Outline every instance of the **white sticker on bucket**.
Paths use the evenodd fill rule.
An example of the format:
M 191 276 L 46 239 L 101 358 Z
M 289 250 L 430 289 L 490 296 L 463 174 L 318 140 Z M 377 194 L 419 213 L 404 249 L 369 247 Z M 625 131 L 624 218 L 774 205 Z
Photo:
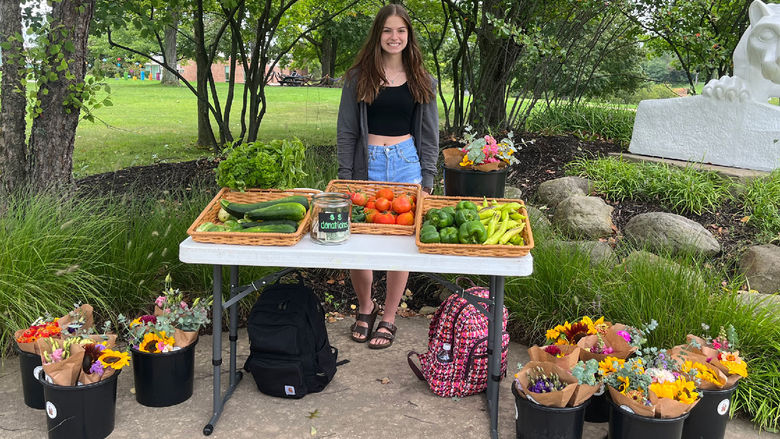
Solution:
M 47 400 L 46 405 L 46 410 L 47 416 L 51 419 L 55 419 L 57 416 L 57 410 L 53 403 Z
M 38 366 L 34 368 L 33 372 L 33 376 L 35 379 L 36 381 L 39 377 L 40 373 L 42 370 L 42 366 Z
M 519 416 L 519 412 L 518 409 L 517 402 L 515 402 L 515 420 L 518 420 Z
M 724 399 L 718 404 L 717 409 L 717 413 L 722 416 L 726 414 L 727 413 L 729 409 L 730 403 L 729 399 Z
M 626 405 L 620 405 L 620 408 L 628 412 L 629 413 L 633 414 L 635 413 L 631 408 Z

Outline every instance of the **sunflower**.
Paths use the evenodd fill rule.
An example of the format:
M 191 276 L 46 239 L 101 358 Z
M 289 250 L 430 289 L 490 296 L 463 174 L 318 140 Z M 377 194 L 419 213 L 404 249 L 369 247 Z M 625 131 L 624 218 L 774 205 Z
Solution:
M 586 323 L 582 321 L 573 324 L 569 324 L 567 321 L 564 326 L 564 330 L 563 332 L 569 344 L 575 345 L 582 338 L 592 333 L 595 334 L 595 329 L 594 329 Z
M 173 346 L 174 342 L 173 337 L 167 337 L 165 331 L 161 331 L 159 334 L 152 332 L 145 334 L 143 339 L 139 345 L 139 350 L 143 352 L 152 353 L 161 353 L 164 349 L 165 345 Z
M 695 375 L 695 377 L 708 382 L 721 386 L 724 384 L 720 380 L 718 376 L 710 369 L 702 363 L 689 361 L 685 361 L 681 368 L 682 372 L 691 375 Z
M 627 394 L 625 393 L 630 390 L 630 381 L 629 377 L 625 376 L 626 377 L 617 377 L 617 380 L 621 383 L 619 386 L 618 391 L 623 394 Z
M 660 398 L 664 398 L 676 400 L 688 404 L 695 402 L 698 398 L 698 394 L 695 390 L 695 384 L 693 381 L 689 381 L 682 377 L 678 377 L 677 381 L 662 383 L 654 383 L 650 385 L 650 390 Z
M 129 364 L 130 358 L 129 353 L 125 352 L 116 351 L 109 349 L 104 349 L 101 354 L 99 360 L 104 367 L 110 367 L 116 370 L 118 370 L 125 366 Z
M 625 360 L 610 356 L 608 356 L 603 360 L 599 362 L 599 375 L 605 376 L 615 372 L 619 369 L 623 367 Z

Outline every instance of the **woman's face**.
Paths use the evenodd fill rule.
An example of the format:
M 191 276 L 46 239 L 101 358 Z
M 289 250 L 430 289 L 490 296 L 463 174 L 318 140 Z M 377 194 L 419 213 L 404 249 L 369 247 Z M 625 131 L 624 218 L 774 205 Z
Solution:
M 382 50 L 390 54 L 400 54 L 407 45 L 408 30 L 404 21 L 400 16 L 389 16 L 385 22 L 383 28 L 380 41 Z

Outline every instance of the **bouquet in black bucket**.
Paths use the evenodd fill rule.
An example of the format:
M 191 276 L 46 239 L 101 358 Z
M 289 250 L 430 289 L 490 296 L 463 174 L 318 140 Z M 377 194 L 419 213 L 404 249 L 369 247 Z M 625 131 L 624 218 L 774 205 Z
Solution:
M 155 299 L 152 313 L 143 315 L 131 321 L 120 314 L 119 321 L 124 326 L 126 340 L 131 347 L 136 395 L 136 400 L 143 405 L 155 407 L 171 406 L 185 401 L 192 395 L 194 376 L 194 354 L 198 339 L 198 332 L 201 327 L 209 323 L 208 310 L 212 301 L 197 298 L 189 305 L 185 300 L 184 294 L 179 290 L 171 287 L 171 278 L 169 274 L 165 280 L 165 287 L 161 295 Z

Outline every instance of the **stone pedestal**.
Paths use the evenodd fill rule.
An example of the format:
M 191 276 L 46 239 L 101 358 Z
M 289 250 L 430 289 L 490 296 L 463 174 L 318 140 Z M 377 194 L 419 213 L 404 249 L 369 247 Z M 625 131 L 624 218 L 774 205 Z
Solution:
M 702 96 L 680 98 L 647 100 L 640 102 L 629 149 L 631 153 L 742 168 L 770 171 L 780 167 L 780 107 L 751 101 L 739 102 L 720 100 Z

